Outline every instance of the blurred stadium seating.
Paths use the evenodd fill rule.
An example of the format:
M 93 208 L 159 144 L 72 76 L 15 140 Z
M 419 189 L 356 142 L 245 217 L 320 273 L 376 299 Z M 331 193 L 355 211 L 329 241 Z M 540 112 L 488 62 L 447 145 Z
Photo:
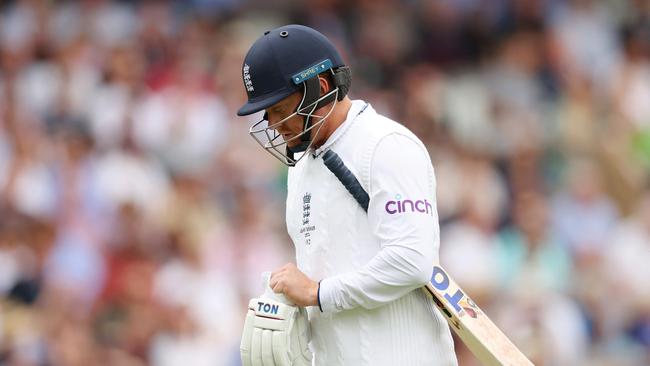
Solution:
M 148 365 L 239 366 L 238 346 L 246 301 L 261 291 L 259 274 L 292 260 L 292 245 L 284 228 L 285 168 L 256 145 L 246 131 L 253 120 L 234 117 L 245 96 L 239 75 L 244 52 L 262 31 L 288 22 L 314 26 L 335 40 L 353 70 L 352 97 L 369 100 L 377 110 L 410 127 L 427 145 L 437 171 L 442 263 L 537 365 L 650 365 L 650 2 L 642 0 L 430 0 L 285 0 L 270 2 L 259 0 L 118 1 L 96 0 L 66 1 L 20 0 L 0 2 L 0 365 L 27 366 Z M 477 365 L 477 361 L 457 342 L 460 365 Z

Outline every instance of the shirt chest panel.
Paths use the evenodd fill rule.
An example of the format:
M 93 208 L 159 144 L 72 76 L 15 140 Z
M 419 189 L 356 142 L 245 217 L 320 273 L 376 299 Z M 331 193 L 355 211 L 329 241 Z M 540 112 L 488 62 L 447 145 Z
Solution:
M 304 165 L 291 169 L 296 169 L 290 177 L 287 204 L 287 228 L 295 246 L 298 265 L 303 271 L 314 278 L 321 278 L 331 274 L 354 269 L 364 264 L 362 243 L 370 241 L 367 226 L 367 218 L 365 213 L 337 179 L 324 165 L 320 158 L 305 157 Z

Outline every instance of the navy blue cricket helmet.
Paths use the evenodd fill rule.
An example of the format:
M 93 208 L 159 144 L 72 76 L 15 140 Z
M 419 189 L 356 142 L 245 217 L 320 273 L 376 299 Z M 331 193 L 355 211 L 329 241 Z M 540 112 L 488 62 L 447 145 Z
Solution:
M 236 112 L 240 116 L 250 115 L 268 108 L 294 93 L 303 92 L 303 98 L 293 115 L 301 115 L 304 119 L 303 133 L 297 137 L 301 141 L 300 145 L 290 148 L 277 132 L 263 120 L 252 126 L 250 130 L 251 135 L 268 151 L 287 165 L 294 165 L 293 153 L 307 150 L 310 146 L 311 130 L 322 125 L 327 116 L 314 116 L 314 111 L 330 103 L 342 100 L 347 93 L 351 82 L 350 71 L 345 65 L 341 56 L 329 39 L 314 29 L 300 25 L 286 25 L 266 32 L 252 45 L 245 57 L 242 68 L 243 83 L 249 100 Z M 320 95 L 320 84 L 317 76 L 323 73 L 331 73 L 334 89 L 324 95 Z M 313 117 L 319 117 L 318 122 L 312 123 Z
M 242 76 L 249 101 L 238 110 L 237 114 L 241 116 L 248 115 L 262 110 L 269 107 L 297 91 L 302 90 L 302 83 L 304 79 L 296 80 L 294 76 L 324 61 L 329 61 L 325 66 L 331 69 L 344 66 L 343 60 L 336 48 L 323 34 L 311 28 L 300 25 L 287 25 L 266 32 L 252 45 L 245 57 L 242 68 Z M 322 69 L 318 73 L 328 70 Z

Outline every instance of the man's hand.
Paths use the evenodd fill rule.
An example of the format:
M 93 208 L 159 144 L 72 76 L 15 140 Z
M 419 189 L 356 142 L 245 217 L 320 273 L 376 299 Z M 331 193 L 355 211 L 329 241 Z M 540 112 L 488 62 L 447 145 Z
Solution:
M 250 299 L 240 345 L 240 353 L 243 366 L 311 366 L 313 357 L 308 345 L 310 337 L 310 327 L 308 317 L 304 308 L 289 304 L 287 296 L 275 294 L 269 286 L 270 273 L 266 272 L 262 275 L 265 290 L 261 297 Z
M 289 263 L 272 273 L 269 285 L 275 293 L 282 293 L 291 301 L 298 306 L 318 306 L 318 283 L 310 279 L 303 273 L 293 263 Z

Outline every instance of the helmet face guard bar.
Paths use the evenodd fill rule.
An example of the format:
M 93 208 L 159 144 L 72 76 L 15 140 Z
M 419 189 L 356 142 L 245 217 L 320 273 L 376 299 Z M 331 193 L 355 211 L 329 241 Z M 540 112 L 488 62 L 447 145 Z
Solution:
M 290 167 L 295 165 L 306 154 L 302 154 L 298 159 L 294 159 L 294 153 L 308 150 L 313 146 L 313 141 L 311 132 L 314 128 L 316 136 L 339 101 L 339 86 L 319 97 L 319 85 L 318 78 L 313 78 L 303 81 L 303 97 L 295 112 L 270 126 L 265 114 L 263 119 L 252 125 L 249 130 L 249 134 L 269 153 L 283 163 Z M 282 135 L 277 132 L 276 128 L 297 115 L 304 116 L 303 131 L 299 134 L 285 141 Z M 328 104 L 332 104 L 330 108 L 324 116 L 313 114 L 316 110 Z M 287 144 L 294 141 L 302 141 L 299 145 L 292 148 Z M 315 117 L 319 119 L 314 124 L 311 119 Z

